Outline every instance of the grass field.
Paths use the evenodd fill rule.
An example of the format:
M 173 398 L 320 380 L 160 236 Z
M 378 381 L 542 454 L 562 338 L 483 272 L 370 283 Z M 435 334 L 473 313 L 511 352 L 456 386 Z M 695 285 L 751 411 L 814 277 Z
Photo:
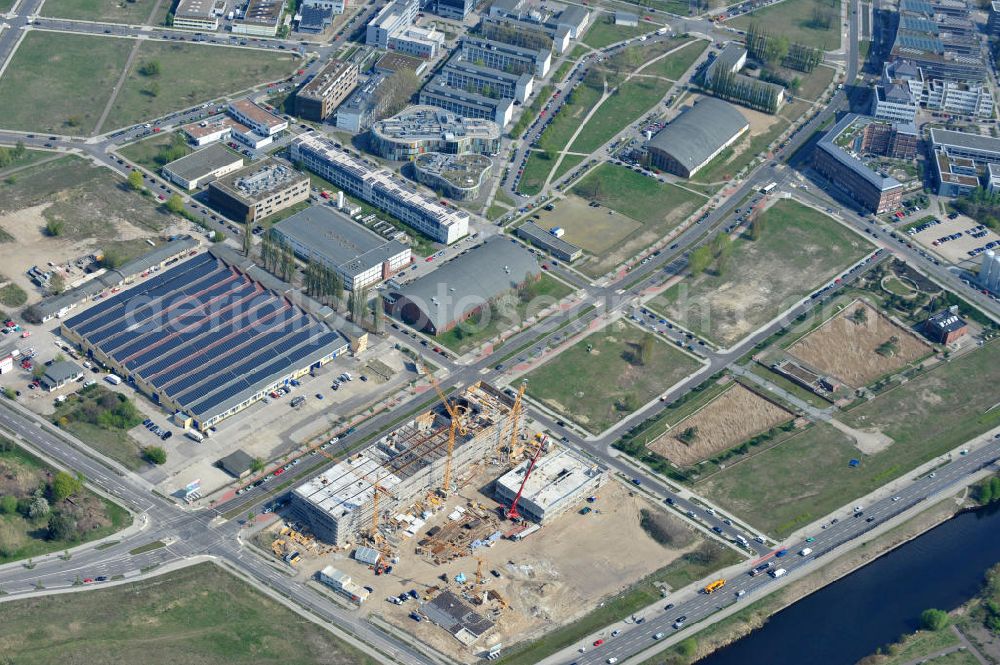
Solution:
M 619 244 L 630 234 L 642 228 L 640 222 L 618 215 L 610 215 L 608 208 L 597 208 L 589 207 L 586 200 L 572 195 L 555 203 L 555 210 L 550 212 L 538 211 L 539 218 L 538 223 L 546 228 L 558 226 L 565 230 L 564 239 L 597 256 L 603 256 Z
M 42 150 L 25 149 L 19 158 L 13 159 L 5 166 L 0 167 L 0 178 L 13 171 L 22 169 L 25 167 L 46 159 L 55 159 L 60 156 L 58 153 Z
M 528 196 L 533 196 L 539 193 L 554 165 L 556 157 L 554 153 L 531 151 L 525 165 L 518 187 L 518 192 Z
M 639 364 L 640 347 L 647 333 L 629 324 L 620 321 L 581 340 L 526 376 L 529 381 L 528 394 L 592 432 L 599 432 L 614 424 L 698 368 L 700 364 L 693 358 L 657 338 L 653 338 L 647 357 Z
M 166 157 L 168 150 L 174 150 L 181 156 L 192 153 L 193 149 L 180 132 L 158 133 L 151 137 L 124 147 L 119 151 L 123 157 L 151 171 L 156 172 L 169 161 Z
M 288 53 L 195 44 L 180 44 L 146 40 L 141 46 L 123 87 L 106 122 L 104 130 L 126 126 L 145 119 L 154 118 L 263 83 L 285 77 L 297 66 L 299 60 Z M 150 62 L 159 62 L 160 73 L 154 76 L 144 76 L 140 71 Z
M 677 322 L 724 347 L 728 347 L 806 296 L 812 289 L 867 253 L 872 248 L 865 240 L 820 212 L 790 200 L 776 202 L 762 216 L 764 226 L 760 239 L 753 241 L 741 236 L 733 242 L 730 259 L 721 275 L 714 268 L 697 275 L 690 275 L 653 300 L 653 306 Z
M 602 163 L 573 188 L 573 192 L 589 200 L 594 200 L 606 207 L 646 225 L 659 223 L 666 218 L 681 220 L 684 216 L 675 214 L 678 209 L 689 211 L 702 202 L 702 198 L 686 190 L 667 184 L 620 166 Z
M 151 201 L 128 189 L 124 180 L 108 169 L 94 166 L 89 162 L 71 154 L 56 160 L 32 166 L 18 173 L 15 183 L 0 185 L 0 212 L 7 212 L 47 203 L 51 204 L 41 213 L 45 220 L 58 220 L 64 223 L 63 237 L 70 240 L 94 239 L 111 241 L 123 237 L 120 224 L 125 222 L 146 231 L 159 231 L 169 220 L 169 215 Z M 130 234 L 134 237 L 134 228 Z
M 671 84 L 661 79 L 651 78 L 632 78 L 624 83 L 596 110 L 572 144 L 570 149 L 575 152 L 590 153 L 611 139 L 626 126 L 658 104 L 671 88 Z
M 604 16 L 596 18 L 594 23 L 584 36 L 583 43 L 596 49 L 602 48 L 611 44 L 642 35 L 656 30 L 658 26 L 640 21 L 638 27 L 614 26 L 613 17 L 609 15 Z
M 65 596 L 49 596 L 11 602 L 0 605 L 0 649 L 9 654 L 17 654 L 17 665 L 49 665 L 56 662 L 102 665 L 125 663 L 132 665 L 161 665 L 165 663 L 248 665 L 323 663 L 329 665 L 374 665 L 377 661 L 345 644 L 324 629 L 308 621 L 213 564 L 204 563 L 142 581 Z
M 895 441 L 877 454 L 863 455 L 849 437 L 827 424 L 816 425 L 773 448 L 719 472 L 696 486 L 701 491 L 774 536 L 783 536 L 906 473 L 921 464 L 956 447 L 976 435 L 1000 424 L 1000 410 L 986 411 L 996 403 L 996 393 L 990 389 L 1000 378 L 1000 343 L 994 343 L 922 375 L 839 417 L 842 422 L 858 429 L 876 428 Z M 849 468 L 848 461 L 860 458 L 860 467 Z
M 87 490 L 83 489 L 58 502 L 50 496 L 50 510 L 70 517 L 76 525 L 77 534 L 71 539 L 50 539 L 47 534 L 49 515 L 29 517 L 18 512 L 11 514 L 0 513 L 0 564 L 62 550 L 105 537 L 126 527 L 132 521 L 127 511 Z M 14 445 L 4 437 L 0 437 L 0 496 L 10 496 L 20 501 L 30 501 L 33 493 L 40 486 L 45 487 L 57 470 L 25 450 Z
M 505 330 L 521 324 L 528 318 L 573 292 L 573 288 L 543 273 L 540 280 L 533 286 L 528 299 L 519 299 L 513 310 L 508 312 L 494 312 L 485 324 L 476 325 L 479 319 L 475 319 L 438 336 L 436 340 L 453 351 L 462 353 L 494 337 Z
M 576 168 L 585 158 L 582 156 L 568 154 L 564 156 L 562 161 L 557 168 L 556 168 L 552 177 L 553 181 L 557 180 L 565 174 Z
M 124 68 L 133 40 L 108 38 L 59 32 L 30 31 L 25 36 L 0 80 L 0 99 L 4 100 L 3 126 L 7 129 L 72 134 L 90 134 L 112 94 L 112 87 Z
M 539 140 L 539 147 L 551 153 L 564 149 L 570 139 L 578 128 L 583 120 L 597 103 L 601 96 L 601 92 L 589 86 L 581 84 L 572 92 L 564 105 L 543 133 Z
M 840 46 L 840 4 L 838 0 L 787 0 L 770 7 L 765 7 L 727 22 L 726 25 L 739 29 L 744 30 L 752 23 L 756 23 L 772 35 L 785 37 L 791 42 L 796 42 L 825 50 L 834 50 Z M 817 11 L 827 14 L 831 19 L 828 25 L 817 25 L 813 19 Z
M 673 54 L 668 56 L 644 68 L 641 73 L 661 76 L 676 81 L 685 73 L 710 44 L 704 40 L 698 40 Z
M 41 11 L 42 16 L 92 21 L 137 24 L 146 24 L 157 0 L 137 0 L 133 2 L 125 0 L 46 0 Z M 171 4 L 169 0 L 161 0 L 161 4 Z

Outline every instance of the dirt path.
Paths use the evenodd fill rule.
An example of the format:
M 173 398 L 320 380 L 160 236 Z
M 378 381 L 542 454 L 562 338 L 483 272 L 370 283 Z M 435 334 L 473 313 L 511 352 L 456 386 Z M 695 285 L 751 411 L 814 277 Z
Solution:
M 839 430 L 852 438 L 855 442 L 855 446 L 862 452 L 868 454 L 876 454 L 884 450 L 895 442 L 892 438 L 880 432 L 860 430 L 852 428 L 832 417 L 828 422 Z
M 100 135 L 103 126 L 123 86 L 140 47 L 141 40 L 136 39 L 133 47 L 130 52 L 126 63 L 120 76 L 113 89 L 113 91 L 101 115 L 92 132 L 92 136 Z

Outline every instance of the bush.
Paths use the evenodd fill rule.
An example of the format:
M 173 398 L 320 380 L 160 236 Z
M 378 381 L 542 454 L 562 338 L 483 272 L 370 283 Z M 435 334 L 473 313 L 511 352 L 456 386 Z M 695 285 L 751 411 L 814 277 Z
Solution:
M 148 446 L 143 449 L 142 455 L 145 460 L 153 464 L 160 465 L 164 464 L 168 458 L 166 452 L 162 447 L 156 446 Z
M 17 497 L 10 495 L 6 495 L 0 498 L 0 514 L 11 515 L 17 513 L 18 503 Z
M 76 520 L 71 516 L 62 512 L 58 512 L 51 515 L 48 522 L 47 537 L 50 540 L 60 540 L 67 541 L 76 539 L 78 535 Z
M 45 234 L 51 237 L 58 237 L 64 234 L 65 227 L 63 220 L 53 219 L 48 219 L 45 228 Z
M 19 307 L 25 304 L 27 300 L 27 294 L 22 288 L 15 284 L 10 283 L 0 289 L 0 304 L 9 307 Z
M 54 477 L 50 486 L 50 491 L 53 501 L 58 503 L 82 490 L 83 484 L 80 478 L 64 471 L 58 471 Z
M 927 630 L 934 631 L 938 631 L 947 627 L 950 623 L 950 619 L 947 613 L 942 610 L 930 608 L 923 611 L 920 616 L 920 622 L 922 627 Z

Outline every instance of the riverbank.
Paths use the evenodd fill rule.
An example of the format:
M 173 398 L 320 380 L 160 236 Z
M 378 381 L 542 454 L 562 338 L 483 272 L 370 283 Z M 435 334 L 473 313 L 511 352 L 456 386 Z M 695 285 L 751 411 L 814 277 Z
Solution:
M 965 509 L 978 505 L 969 498 L 969 489 L 966 489 L 942 499 L 917 515 L 887 531 L 861 541 L 858 545 L 821 568 L 758 601 L 749 604 L 737 612 L 696 632 L 669 650 L 643 661 L 641 665 L 686 665 L 706 657 L 762 627 L 770 617 L 819 590 L 862 568 L 876 559 L 939 526 Z

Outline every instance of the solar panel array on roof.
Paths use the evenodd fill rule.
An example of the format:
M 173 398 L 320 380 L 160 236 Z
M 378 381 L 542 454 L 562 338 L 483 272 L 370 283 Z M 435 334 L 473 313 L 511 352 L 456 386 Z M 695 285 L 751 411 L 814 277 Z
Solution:
M 172 268 L 134 288 L 118 294 L 65 321 L 63 328 L 81 338 L 86 347 L 100 358 L 122 368 L 123 373 L 152 391 L 155 399 L 170 401 L 204 422 L 239 404 L 292 372 L 341 352 L 348 346 L 345 338 L 285 299 L 208 252 Z

